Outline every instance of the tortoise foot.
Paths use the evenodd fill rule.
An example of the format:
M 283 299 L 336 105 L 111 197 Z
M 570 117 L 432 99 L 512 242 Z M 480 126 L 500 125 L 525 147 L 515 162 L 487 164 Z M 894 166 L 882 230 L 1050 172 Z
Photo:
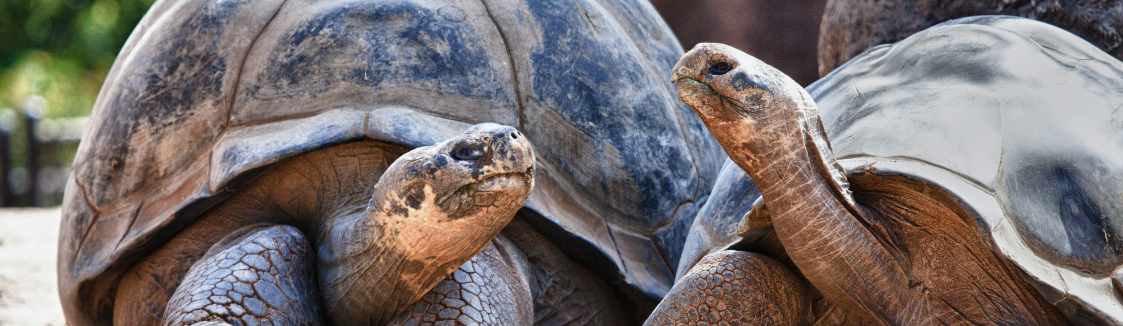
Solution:
M 725 250 L 706 256 L 675 284 L 646 321 L 644 325 L 675 325 L 686 324 L 693 325 L 714 324 L 763 325 L 794 325 L 807 324 L 812 313 L 810 296 L 802 280 L 794 273 L 777 261 L 762 255 L 743 251 Z
M 531 325 L 533 321 L 533 304 L 526 276 L 518 267 L 527 264 L 520 254 L 512 252 L 519 250 L 503 239 L 498 239 L 487 246 L 429 292 L 422 299 L 392 321 L 389 325 L 433 325 L 449 323 L 463 325 Z
M 205 256 L 193 265 L 168 302 L 164 321 L 165 325 L 245 324 L 304 325 L 322 324 L 311 266 L 310 244 L 297 229 L 289 226 L 265 225 L 253 225 L 234 232 L 212 247 Z

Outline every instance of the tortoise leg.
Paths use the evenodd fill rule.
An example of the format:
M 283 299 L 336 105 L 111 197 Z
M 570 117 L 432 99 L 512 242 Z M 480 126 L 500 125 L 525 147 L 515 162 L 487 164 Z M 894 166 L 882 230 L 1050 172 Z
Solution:
M 642 317 L 633 316 L 634 307 L 628 304 L 627 298 L 615 292 L 608 283 L 596 273 L 568 256 L 557 245 L 533 228 L 525 219 L 534 218 L 525 215 L 517 218 L 509 224 L 502 234 L 520 248 L 529 263 L 530 284 L 531 294 L 534 300 L 534 325 L 543 326 L 566 325 L 635 325 Z
M 644 325 L 715 324 L 766 325 L 801 325 L 811 323 L 810 317 L 813 313 L 811 305 L 811 296 L 803 281 L 794 273 L 777 261 L 759 254 L 734 250 L 724 250 L 706 256 L 675 284 L 646 321 Z
M 533 304 L 526 272 L 526 260 L 515 246 L 503 237 L 499 236 L 447 278 L 442 281 L 432 290 L 405 312 L 393 320 L 389 325 L 425 325 L 444 324 L 475 325 L 531 325 L 533 320 Z
M 294 227 L 262 224 L 244 227 L 232 233 L 216 244 L 198 261 L 190 269 L 168 302 L 164 317 L 164 325 L 193 325 L 211 322 L 224 322 L 234 324 L 251 324 L 304 325 L 323 324 L 319 308 L 319 297 L 315 290 L 311 248 L 304 236 Z

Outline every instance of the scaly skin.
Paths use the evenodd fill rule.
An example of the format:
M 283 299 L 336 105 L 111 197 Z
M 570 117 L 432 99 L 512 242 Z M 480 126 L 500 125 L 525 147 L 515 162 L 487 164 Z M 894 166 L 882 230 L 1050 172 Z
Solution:
M 531 325 L 533 320 L 533 309 L 527 277 L 517 266 L 526 264 L 525 257 L 517 253 L 518 248 L 500 236 L 432 290 L 403 314 L 387 325 L 435 325 L 446 324 L 494 326 L 505 325 Z M 502 251 L 497 247 L 504 247 Z
M 698 262 L 671 290 L 644 325 L 715 325 L 720 324 L 743 325 L 803 325 L 811 323 L 811 294 L 800 277 L 775 260 L 759 254 L 733 250 L 726 250 L 708 255 Z
M 629 317 L 628 308 L 605 281 L 561 252 L 559 248 L 523 220 L 526 216 L 520 216 L 510 223 L 492 243 L 462 266 L 403 314 L 394 320 L 391 325 L 436 325 L 459 322 L 468 325 L 620 325 L 635 324 Z
M 206 321 L 242 323 L 249 325 L 259 324 L 290 325 L 323 325 L 312 270 L 311 246 L 298 230 L 289 226 L 255 225 L 233 233 L 231 239 L 224 240 L 229 244 L 216 246 L 217 251 L 210 253 L 192 267 L 169 302 L 163 325 L 192 325 Z
M 733 160 L 750 175 L 761 191 L 772 218 L 773 227 L 793 262 L 813 286 L 832 303 L 847 311 L 865 315 L 869 321 L 898 325 L 987 323 L 1002 324 L 1050 324 L 1063 323 L 1053 308 L 1034 295 L 1024 281 L 1001 260 L 986 252 L 978 237 L 930 236 L 949 232 L 945 225 L 929 223 L 934 229 L 909 235 L 929 238 L 918 246 L 901 248 L 902 243 L 891 241 L 887 234 L 899 234 L 909 223 L 895 224 L 899 221 L 915 221 L 919 217 L 946 221 L 960 217 L 955 215 L 929 216 L 927 211 L 889 209 L 928 199 L 919 197 L 906 198 L 902 205 L 883 200 L 871 210 L 856 204 L 850 193 L 846 178 L 834 160 L 812 99 L 799 85 L 777 70 L 733 48 L 716 44 L 700 44 L 684 56 L 675 67 L 674 78 L 682 99 L 696 111 Z M 948 265 L 949 260 L 988 273 L 989 279 L 976 280 Z M 906 246 L 914 245 L 916 241 L 903 241 Z

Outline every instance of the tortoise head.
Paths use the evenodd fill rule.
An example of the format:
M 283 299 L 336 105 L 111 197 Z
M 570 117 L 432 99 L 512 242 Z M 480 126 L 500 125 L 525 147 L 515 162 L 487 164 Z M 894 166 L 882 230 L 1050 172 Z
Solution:
M 390 166 L 380 178 L 370 206 L 393 215 L 406 215 L 412 211 L 425 210 L 427 216 L 455 219 L 478 217 L 483 218 L 503 217 L 509 219 L 518 208 L 522 206 L 533 186 L 533 179 L 535 156 L 531 143 L 518 131 L 511 127 L 488 123 L 473 126 L 460 135 L 434 145 L 415 149 L 403 155 Z M 478 221 L 487 224 L 506 221 Z
M 402 155 L 384 171 L 374 188 L 365 212 L 343 216 L 329 222 L 318 252 L 321 285 L 330 315 L 338 324 L 383 323 L 420 298 L 487 244 L 510 222 L 529 195 L 533 186 L 535 155 L 529 141 L 514 128 L 493 124 L 479 124 L 455 137 L 434 145 L 414 149 Z
M 727 150 L 744 146 L 754 147 L 748 152 L 757 152 L 793 139 L 793 132 L 802 131 L 803 110 L 815 107 L 810 98 L 800 85 L 778 70 L 744 52 L 723 44 L 700 43 L 681 58 L 673 69 L 673 80 L 678 89 L 680 98 L 697 112 L 712 133 Z

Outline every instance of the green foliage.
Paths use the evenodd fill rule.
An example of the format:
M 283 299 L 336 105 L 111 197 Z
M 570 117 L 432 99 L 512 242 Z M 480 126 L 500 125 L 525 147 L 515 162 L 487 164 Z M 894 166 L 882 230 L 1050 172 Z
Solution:
M 30 96 L 43 96 L 47 102 L 43 114 L 48 117 L 81 116 L 89 113 L 102 81 L 117 53 L 134 27 L 154 0 L 0 0 L 0 88 L 0 107 L 21 108 Z

